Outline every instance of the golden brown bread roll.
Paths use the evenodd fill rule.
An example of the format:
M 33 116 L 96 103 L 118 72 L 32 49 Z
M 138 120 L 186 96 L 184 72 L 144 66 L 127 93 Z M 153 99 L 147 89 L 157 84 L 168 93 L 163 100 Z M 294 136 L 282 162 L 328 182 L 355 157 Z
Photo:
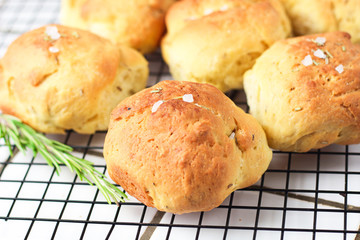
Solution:
M 328 32 L 338 30 L 347 32 L 352 35 L 352 41 L 359 43 L 360 41 L 360 0 L 281 0 L 292 22 L 293 30 L 296 35 L 303 35 Z
M 157 48 L 160 40 L 165 28 L 164 17 L 166 11 L 175 0 L 62 0 L 61 13 L 61 20 L 62 24 L 87 30 L 109 39 L 115 43 L 127 45 L 136 49 L 143 53 L 151 52 Z
M 253 68 L 245 74 L 244 86 L 251 114 L 256 117 L 266 132 L 270 147 L 281 150 L 303 152 L 326 146 L 333 143 L 344 144 L 360 143 L 360 46 L 351 43 L 349 34 L 341 32 L 333 32 L 325 34 L 306 36 L 279 41 L 266 51 L 256 62 Z
M 166 19 L 168 33 L 162 41 L 162 51 L 164 59 L 169 65 L 171 73 L 175 79 L 209 83 L 214 85 L 223 91 L 236 88 L 242 88 L 244 72 L 252 67 L 257 57 L 277 40 L 289 36 L 291 31 L 289 22 L 281 4 L 278 0 L 187 0 L 183 0 L 172 5 L 167 14 Z
M 163 81 L 152 87 L 144 90 L 122 101 L 112 112 L 110 123 L 104 146 L 104 154 L 110 177 L 124 188 L 128 193 L 147 205 L 163 211 L 181 214 L 196 211 L 206 211 L 218 206 L 230 193 L 239 188 L 243 188 L 255 183 L 266 170 L 273 154 L 267 144 L 265 134 L 260 126 L 253 117 L 245 113 L 220 91 L 213 86 L 206 84 L 176 81 Z
M 92 133 L 98 130 L 107 130 L 111 110 L 123 99 L 145 87 L 148 74 L 147 62 L 140 53 L 127 47 L 117 47 L 108 40 L 86 31 L 57 25 L 48 25 L 24 34 L 14 41 L 9 47 L 4 57 L 0 61 L 0 109 L 7 113 L 15 115 L 39 131 L 50 133 L 62 133 L 69 128 L 81 133 Z

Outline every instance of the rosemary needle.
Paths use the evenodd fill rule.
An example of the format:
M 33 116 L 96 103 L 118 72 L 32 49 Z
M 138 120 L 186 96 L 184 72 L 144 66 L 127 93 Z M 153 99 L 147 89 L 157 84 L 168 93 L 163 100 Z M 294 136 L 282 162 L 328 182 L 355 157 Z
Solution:
M 80 180 L 86 181 L 91 185 L 95 184 L 110 205 L 113 200 L 118 206 L 120 202 L 124 202 L 124 198 L 127 198 L 126 194 L 108 181 L 105 175 L 101 173 L 94 168 L 93 163 L 87 160 L 79 158 L 71 154 L 74 148 L 54 140 L 52 140 L 25 124 L 19 119 L 10 115 L 4 114 L 0 112 L 0 139 L 3 139 L 5 143 L 8 147 L 11 155 L 13 155 L 11 145 L 11 141 L 24 155 L 27 148 L 32 149 L 34 157 L 39 153 L 46 161 L 48 165 L 55 168 L 57 174 L 59 175 L 60 171 L 60 164 L 66 165 L 71 171 L 76 173 Z

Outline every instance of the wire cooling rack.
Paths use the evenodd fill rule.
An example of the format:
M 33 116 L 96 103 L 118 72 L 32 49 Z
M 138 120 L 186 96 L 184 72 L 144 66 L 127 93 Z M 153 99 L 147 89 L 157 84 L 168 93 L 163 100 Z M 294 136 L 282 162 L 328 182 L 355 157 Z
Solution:
M 130 196 L 130 200 L 120 206 L 108 205 L 97 189 L 82 182 L 63 166 L 60 176 L 40 157 L 33 158 L 31 152 L 24 155 L 13 149 L 15 153 L 12 158 L 4 144 L 0 142 L 0 239 L 120 239 L 311 239 L 360 239 L 360 145 L 341 146 L 335 145 L 319 150 L 301 154 L 282 152 L 274 152 L 274 157 L 269 169 L 257 184 L 246 189 L 235 191 L 216 209 L 206 212 L 177 215 L 161 212 L 145 206 Z M 8 45 L 22 33 L 48 23 L 58 23 L 60 2 L 56 0 L 0 0 L 0 56 L 3 55 Z M 80 135 L 69 131 L 66 135 L 56 135 L 48 136 L 75 147 L 75 155 L 94 162 L 97 169 L 106 173 L 106 168 L 102 153 L 103 142 L 106 132 L 98 132 L 93 135 Z M 162 80 L 171 78 L 167 67 L 162 60 L 160 52 L 146 56 L 150 63 L 150 74 L 148 85 L 152 85 Z M 244 91 L 232 91 L 227 94 L 241 107 L 247 111 Z

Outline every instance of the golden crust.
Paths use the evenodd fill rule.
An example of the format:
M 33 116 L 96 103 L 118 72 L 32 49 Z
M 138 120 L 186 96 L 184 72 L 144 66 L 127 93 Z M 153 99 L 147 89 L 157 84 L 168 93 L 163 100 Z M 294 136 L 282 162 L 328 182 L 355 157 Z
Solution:
M 166 22 L 168 29 L 168 33 L 162 41 L 162 51 L 164 59 L 169 65 L 171 73 L 175 79 L 213 84 L 223 91 L 236 88 L 242 88 L 242 80 L 244 72 L 251 68 L 258 56 L 277 40 L 287 37 L 290 33 L 290 25 L 281 4 L 276 0 L 225 0 L 221 1 L 207 0 L 185 0 L 176 3 L 171 7 L 166 17 Z
M 308 151 L 313 148 L 320 148 L 333 143 L 344 144 L 360 143 L 360 112 L 359 108 L 360 100 L 360 46 L 351 43 L 349 34 L 341 32 L 333 32 L 331 33 L 307 36 L 283 40 L 276 43 L 259 58 L 253 68 L 245 74 L 244 86 L 251 112 L 258 120 L 266 132 L 270 147 L 281 150 L 303 152 Z M 309 54 L 315 62 L 309 66 L 305 66 L 301 61 Z M 327 55 L 326 59 L 319 58 L 313 55 L 318 48 Z M 326 37 L 326 43 L 322 46 L 314 41 L 318 37 Z M 339 65 L 343 65 L 344 71 L 340 70 Z
M 197 83 L 176 81 L 163 81 L 152 87 L 144 90 L 122 101 L 112 112 L 109 130 L 106 136 L 104 147 L 104 156 L 106 160 L 110 177 L 119 184 L 130 194 L 149 206 L 154 207 L 160 210 L 179 214 L 196 211 L 206 211 L 218 206 L 234 190 L 254 184 L 266 170 L 271 159 L 272 153 L 267 144 L 265 135 L 262 129 L 253 117 L 245 113 L 216 88 L 210 85 Z M 185 102 L 180 98 L 186 94 L 192 94 L 195 102 Z M 152 112 L 153 105 L 160 100 L 164 101 L 156 111 Z M 236 139 L 229 137 L 234 130 Z
M 164 17 L 166 11 L 175 0 L 91 0 L 62 0 L 61 13 L 61 20 L 62 24 L 87 30 L 109 39 L 117 44 L 129 46 L 138 50 L 143 53 L 147 53 L 156 50 L 165 28 Z
M 107 130 L 110 112 L 122 99 L 144 88 L 148 74 L 147 61 L 137 52 L 127 47 L 117 47 L 107 40 L 88 32 L 59 25 L 50 25 L 25 33 L 12 43 L 0 63 L 0 96 L 0 107 L 3 111 L 17 116 L 36 129 L 43 132 L 62 133 L 66 130 L 71 129 L 81 133 L 92 133 L 98 130 Z M 61 36 L 58 40 L 53 40 L 45 33 L 48 27 L 55 27 Z M 56 52 L 51 52 L 49 48 L 54 48 Z
M 352 41 L 359 43 L 360 41 L 360 1 L 356 0 L 281 0 L 292 22 L 293 30 L 296 35 L 303 35 L 328 32 L 338 30 L 348 32 L 352 35 Z

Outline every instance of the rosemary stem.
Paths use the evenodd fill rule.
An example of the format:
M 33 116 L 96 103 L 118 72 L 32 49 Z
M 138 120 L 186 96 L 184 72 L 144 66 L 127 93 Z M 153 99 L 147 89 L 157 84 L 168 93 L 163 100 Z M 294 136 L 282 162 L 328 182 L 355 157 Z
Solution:
M 116 204 L 119 205 L 119 201 L 124 203 L 124 199 L 128 199 L 125 193 L 112 184 L 107 180 L 105 175 L 96 170 L 92 162 L 72 155 L 73 148 L 72 147 L 54 140 L 53 141 L 24 123 L 19 119 L 13 116 L 1 113 L 0 110 L 0 139 L 4 140 L 5 144 L 9 149 L 10 154 L 13 155 L 11 142 L 22 152 L 25 154 L 26 149 L 32 149 L 34 157 L 39 153 L 44 158 L 48 165 L 55 168 L 57 174 L 60 174 L 60 165 L 65 165 L 83 181 L 87 181 L 91 185 L 96 185 L 99 190 L 104 196 L 107 201 L 110 205 L 113 199 Z

